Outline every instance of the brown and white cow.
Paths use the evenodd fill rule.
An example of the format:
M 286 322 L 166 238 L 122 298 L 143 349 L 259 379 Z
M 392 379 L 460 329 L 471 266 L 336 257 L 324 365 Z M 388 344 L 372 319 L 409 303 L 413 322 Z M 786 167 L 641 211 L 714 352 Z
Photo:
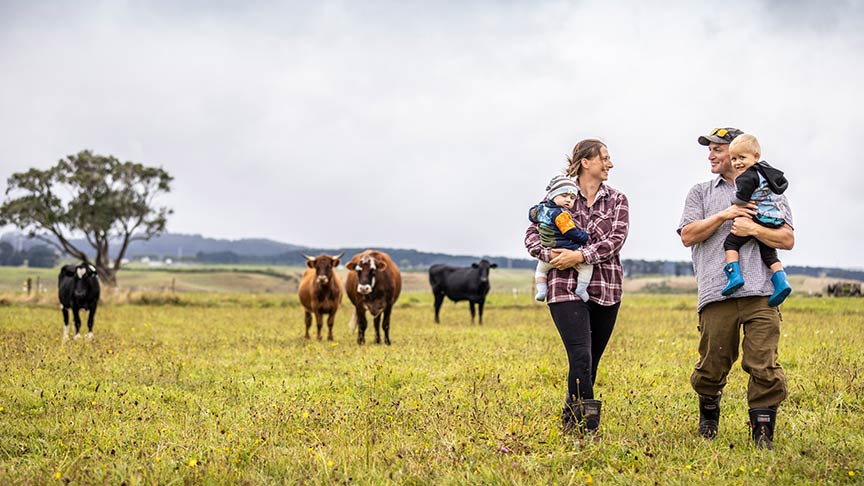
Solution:
M 349 271 L 346 278 L 346 291 L 350 301 L 354 304 L 355 308 L 351 323 L 352 327 L 356 322 L 358 329 L 357 344 L 364 344 L 367 325 L 366 310 L 373 316 L 376 336 L 375 343 L 381 344 L 379 325 L 383 327 L 385 344 L 391 345 L 389 334 L 391 311 L 401 292 L 401 275 L 399 269 L 386 253 L 373 250 L 367 250 L 355 255 L 346 266 Z
M 335 256 L 322 254 L 316 257 L 304 256 L 307 260 L 307 266 L 298 289 L 299 299 L 305 311 L 305 317 L 306 339 L 310 339 L 309 331 L 312 323 L 312 314 L 316 316 L 317 332 L 317 339 L 322 340 L 322 324 L 323 314 L 328 314 L 328 340 L 333 341 L 333 326 L 335 315 L 341 303 L 342 293 L 342 283 L 334 269 L 339 265 L 342 254 Z

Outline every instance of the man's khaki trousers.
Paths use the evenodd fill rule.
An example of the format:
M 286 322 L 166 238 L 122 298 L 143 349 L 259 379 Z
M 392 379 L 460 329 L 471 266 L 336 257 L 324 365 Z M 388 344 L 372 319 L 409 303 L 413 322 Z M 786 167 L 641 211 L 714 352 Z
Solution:
M 768 297 L 741 297 L 708 304 L 700 311 L 699 318 L 700 343 L 699 350 L 700 357 L 690 378 L 693 389 L 700 395 L 714 397 L 719 396 L 727 382 L 727 375 L 739 355 L 739 342 L 741 343 L 742 369 L 750 375 L 747 393 L 749 408 L 775 408 L 787 397 L 786 378 L 784 372 L 778 361 L 778 346 L 780 334 L 780 314 L 778 308 L 767 306 Z

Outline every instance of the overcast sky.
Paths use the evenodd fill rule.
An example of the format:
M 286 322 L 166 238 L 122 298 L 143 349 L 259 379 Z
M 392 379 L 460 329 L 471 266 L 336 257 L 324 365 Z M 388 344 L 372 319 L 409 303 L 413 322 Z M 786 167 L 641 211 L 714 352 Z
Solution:
M 175 210 L 168 231 L 226 238 L 260 237 L 316 247 L 362 246 L 412 248 L 425 251 L 527 257 L 523 244 L 528 208 L 539 201 L 548 180 L 565 167 L 565 156 L 581 138 L 599 137 L 608 144 L 615 166 L 607 183 L 628 194 L 631 207 L 631 231 L 622 258 L 687 260 L 690 256 L 675 233 L 686 194 L 693 184 L 711 178 L 706 150 L 695 139 L 716 126 L 736 126 L 760 138 L 764 159 L 786 172 L 796 231 L 796 249 L 779 255 L 786 264 L 864 268 L 864 162 L 859 145 L 864 137 L 864 8 L 859 1 L 648 2 L 266 2 L 262 1 L 66 2 L 0 1 L 0 189 L 5 190 L 8 175 L 32 167 L 46 168 L 62 157 L 85 149 L 164 168 L 175 177 L 173 191 L 161 201 Z

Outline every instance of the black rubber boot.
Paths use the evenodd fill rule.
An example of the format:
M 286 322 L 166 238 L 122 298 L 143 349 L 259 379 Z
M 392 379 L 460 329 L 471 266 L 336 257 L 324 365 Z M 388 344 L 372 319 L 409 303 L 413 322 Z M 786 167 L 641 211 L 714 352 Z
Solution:
M 592 435 L 596 433 L 600 425 L 602 403 L 600 400 L 590 399 L 582 400 L 582 404 L 584 423 L 585 434 Z
M 770 409 L 750 409 L 749 413 L 752 432 L 752 436 L 755 446 L 760 449 L 764 449 L 773 450 L 773 439 L 776 416 L 776 410 Z
M 714 397 L 708 397 L 699 395 L 699 410 L 700 414 L 698 431 L 699 435 L 707 439 L 712 439 L 716 437 L 718 433 L 720 414 L 720 396 Z

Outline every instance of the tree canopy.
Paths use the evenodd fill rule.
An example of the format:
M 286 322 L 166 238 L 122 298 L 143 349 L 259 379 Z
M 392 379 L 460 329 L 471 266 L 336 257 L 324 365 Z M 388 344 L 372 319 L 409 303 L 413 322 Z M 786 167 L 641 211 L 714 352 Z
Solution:
M 100 277 L 106 283 L 116 286 L 116 273 L 120 268 L 129 244 L 136 240 L 146 240 L 164 231 L 171 208 L 154 206 L 154 199 L 160 194 L 170 192 L 170 184 L 173 179 L 164 169 L 131 162 L 121 162 L 113 156 L 102 156 L 86 150 L 60 160 L 56 165 L 44 170 L 35 168 L 9 176 L 7 183 L 6 198 L 0 209 L 0 224 L 13 224 L 29 235 L 46 242 L 64 253 L 95 266 Z M 72 244 L 70 239 L 82 233 L 93 250 L 89 252 Z M 108 252 L 111 244 L 119 246 L 116 252 Z M 91 260 L 89 254 L 95 254 L 95 259 Z

